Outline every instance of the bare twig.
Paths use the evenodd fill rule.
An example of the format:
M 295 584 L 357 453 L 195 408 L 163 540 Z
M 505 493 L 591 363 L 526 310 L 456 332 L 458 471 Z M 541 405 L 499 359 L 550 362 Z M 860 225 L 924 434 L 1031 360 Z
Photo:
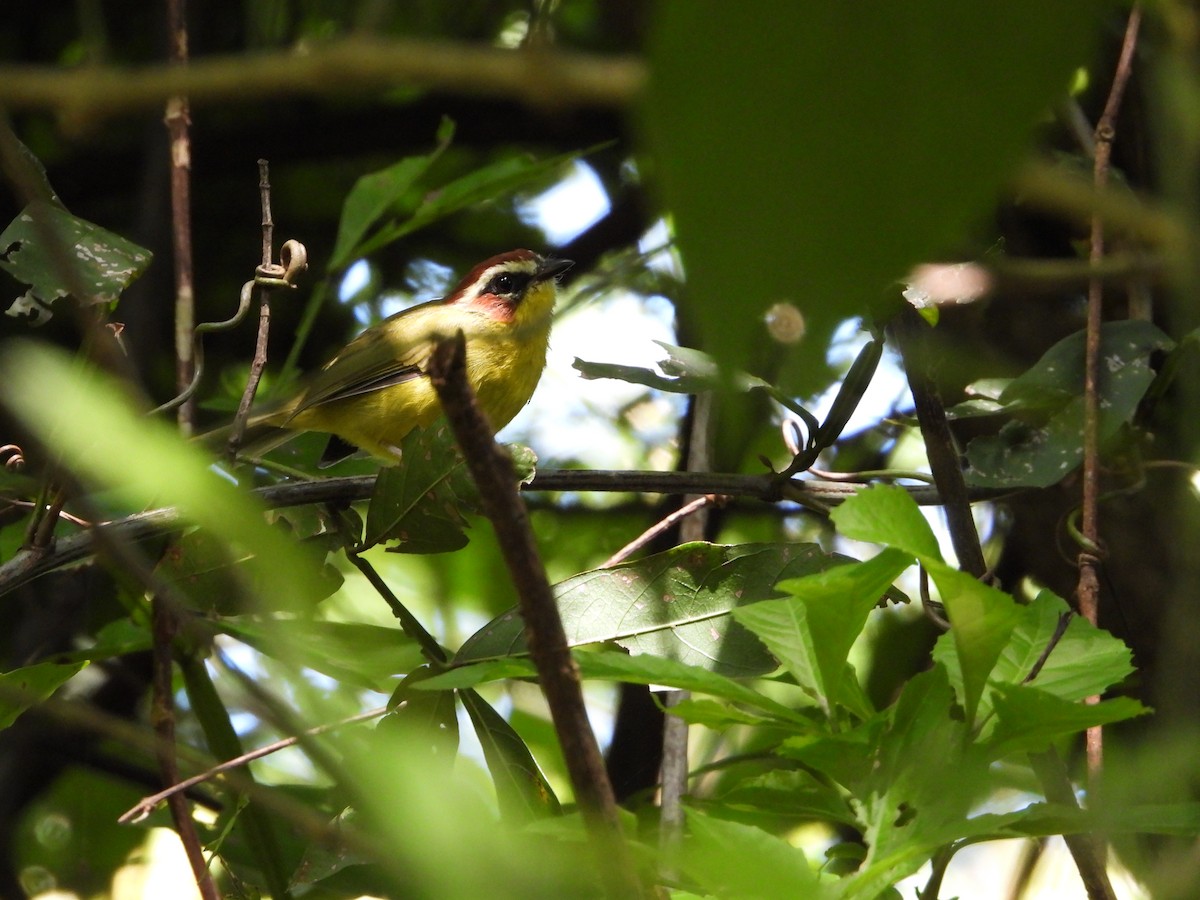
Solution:
M 227 445 L 227 457 L 233 459 L 242 439 L 251 407 L 266 364 L 270 322 L 270 300 L 273 289 L 259 282 L 260 317 L 255 349 L 245 389 L 232 425 Z M 270 200 L 269 163 L 261 158 L 258 162 L 260 198 L 262 214 L 262 261 L 256 272 L 260 276 L 278 277 L 278 273 L 273 263 L 273 223 Z
M 683 845 L 685 817 L 683 798 L 687 794 L 689 770 L 689 723 L 681 717 L 668 714 L 663 722 L 661 777 L 659 849 L 661 854 L 660 877 L 665 883 L 678 879 L 679 856 Z M 688 450 L 685 466 L 688 472 L 704 472 L 711 469 L 711 447 L 714 424 L 715 395 L 711 391 L 698 394 L 692 401 L 692 413 L 687 444 Z M 681 543 L 703 540 L 706 535 L 709 518 L 707 504 L 698 507 L 696 514 L 681 520 L 679 538 Z M 691 698 L 690 690 L 667 691 L 664 702 L 668 710 Z M 692 499 L 688 505 L 699 502 L 702 498 Z
M 461 332 L 439 343 L 429 364 L 430 378 L 478 488 L 483 509 L 492 524 L 517 592 L 531 656 L 535 663 L 571 780 L 609 893 L 615 897 L 636 897 L 645 895 L 622 836 L 614 798 L 597 742 L 588 722 L 577 665 L 572 658 L 565 633 L 524 506 L 517 491 L 518 482 L 509 456 L 495 444 L 492 430 L 478 406 L 465 374 L 465 341 Z
M 619 564 L 647 545 L 678 522 L 696 513 L 707 506 L 723 503 L 727 498 L 720 495 L 707 494 L 696 498 L 663 518 L 616 552 L 598 568 L 609 568 Z
M 120 816 L 117 821 L 122 824 L 136 823 L 146 818 L 158 804 L 228 771 L 298 744 L 303 739 L 299 736 L 292 736 L 271 743 L 209 768 L 203 772 L 172 784 L 164 790 L 144 798 Z M 387 711 L 387 707 L 378 707 L 335 722 L 313 727 L 304 731 L 304 737 L 318 736 L 340 727 L 365 721 L 384 715 Z
M 1099 593 L 1099 569 L 1102 554 L 1099 533 L 1099 392 L 1103 286 L 1098 278 L 1089 283 L 1085 360 L 1082 493 L 1082 530 L 1084 545 L 1078 556 L 1079 579 L 1076 593 L 1080 612 L 1093 625 L 1097 624 Z M 1096 126 L 1093 179 L 1096 192 L 1103 191 L 1108 183 L 1117 114 L 1130 76 L 1141 16 L 1139 7 L 1133 6 L 1128 19 L 1123 44 L 1110 91 L 1102 114 Z M 1089 778 L 1098 778 L 1103 759 L 1102 730 L 1098 725 L 1087 730 L 1086 741 Z M 1091 224 L 1089 261 L 1096 265 L 1104 256 L 1104 223 L 1099 215 L 1093 214 Z M 1090 703 L 1099 702 L 1099 696 L 1087 698 Z
M 175 724 L 173 694 L 173 655 L 172 648 L 175 636 L 175 622 L 168 603 L 164 598 L 156 596 L 152 599 L 151 610 L 154 667 L 152 721 L 158 741 L 156 745 L 156 757 L 164 785 L 170 786 L 179 782 L 179 771 L 175 746 Z M 219 896 L 207 864 L 186 796 L 179 792 L 172 792 L 167 798 L 173 823 L 186 853 L 199 891 L 204 900 L 218 900 Z
M 190 190 L 191 151 L 190 138 L 190 111 L 186 94 L 177 94 L 167 98 L 165 120 L 169 139 L 170 157 L 170 182 L 175 280 L 175 348 L 178 391 L 183 392 L 191 384 L 195 369 L 193 350 L 193 333 L 195 322 Z M 169 60 L 171 67 L 186 68 L 188 60 L 188 33 L 184 0 L 167 0 Z M 195 401 L 190 395 L 177 409 L 177 419 L 182 432 L 189 435 L 193 430 L 195 415 Z
M 639 59 L 544 50 L 514 51 L 483 45 L 430 40 L 380 40 L 359 36 L 309 47 L 304 54 L 289 50 L 236 57 L 215 57 L 193 61 L 186 69 L 170 66 L 149 66 L 140 68 L 91 66 L 73 70 L 58 67 L 0 66 L 0 104 L 13 110 L 40 109 L 55 111 L 66 127 L 76 130 L 92 127 L 110 117 L 160 107 L 170 96 L 187 95 L 193 106 L 235 99 L 241 102 L 261 101 L 271 97 L 338 94 L 391 89 L 401 84 L 486 97 L 510 97 L 542 107 L 595 105 L 624 107 L 636 100 L 646 80 L 646 65 Z
M 922 352 L 924 322 L 913 308 L 905 308 L 897 318 L 895 328 L 935 484 L 943 500 L 949 535 L 961 569 L 978 578 L 984 577 L 987 569 L 971 510 L 969 495 L 962 472 L 958 455 L 943 404 L 932 379 L 926 369 L 928 354 Z
M 522 486 L 522 491 L 565 491 L 634 492 L 668 494 L 707 493 L 768 501 L 778 499 L 779 486 L 774 476 L 719 473 L 656 472 L 619 470 L 542 470 L 527 484 Z M 99 522 L 89 531 L 59 539 L 53 547 L 23 548 L 0 566 L 0 596 L 52 570 L 79 561 L 94 553 L 97 528 L 127 542 L 140 542 L 176 530 L 182 522 L 176 509 L 169 507 L 139 513 L 108 522 Z M 366 475 L 288 483 L 256 489 L 253 493 L 269 508 L 284 508 L 314 503 L 346 503 L 370 499 L 376 476 Z M 791 500 L 803 498 L 834 506 L 865 489 L 868 485 L 836 483 L 806 479 L 793 479 L 783 491 Z M 904 487 L 917 503 L 929 507 L 943 503 L 935 487 L 921 485 Z M 992 499 L 1009 492 L 974 489 L 968 494 L 972 501 Z
M 1103 859 L 1092 834 L 1064 834 L 1063 837 L 1074 860 L 1090 900 L 1116 900 L 1116 895 L 1108 878 Z M 1043 753 L 1030 753 L 1029 758 L 1035 773 L 1042 785 L 1047 801 L 1078 809 L 1078 804 L 1065 765 L 1059 755 L 1053 748 Z

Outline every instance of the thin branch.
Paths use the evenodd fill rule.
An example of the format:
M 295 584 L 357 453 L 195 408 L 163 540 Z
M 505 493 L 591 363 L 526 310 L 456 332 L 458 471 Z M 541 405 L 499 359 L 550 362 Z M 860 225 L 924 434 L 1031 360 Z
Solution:
M 987 569 L 970 505 L 969 495 L 962 472 L 959 457 L 942 401 L 926 368 L 930 356 L 924 350 L 926 325 L 913 308 L 905 308 L 897 318 L 895 328 L 931 470 L 939 493 L 943 497 L 947 528 L 961 569 L 978 578 L 984 577 Z
M 153 684 L 152 721 L 157 738 L 156 757 L 164 785 L 170 786 L 179 782 L 179 769 L 176 754 L 175 724 L 173 690 L 173 645 L 176 631 L 175 620 L 167 600 L 156 595 L 151 601 L 151 613 L 153 644 Z M 168 795 L 168 805 L 174 826 L 184 848 L 198 889 L 204 900 L 218 900 L 219 895 L 208 867 L 187 798 L 179 791 Z
M 175 342 L 177 389 L 182 393 L 192 383 L 195 370 L 193 335 L 195 321 L 190 189 L 191 154 L 190 133 L 190 111 L 186 94 L 178 94 L 167 98 L 165 120 L 169 139 L 170 161 L 170 183 L 175 282 Z M 185 70 L 188 62 L 188 33 L 184 0 L 167 0 L 169 65 Z M 185 435 L 192 434 L 195 417 L 195 401 L 190 395 L 177 409 L 177 419 L 181 430 Z
M 682 520 L 698 512 L 709 505 L 720 505 L 727 499 L 723 496 L 707 494 L 693 500 L 664 517 L 633 540 L 617 551 L 598 568 L 610 568 L 624 561 Z
M 1063 836 L 1084 884 L 1089 900 L 1116 900 L 1116 895 L 1108 878 L 1102 856 L 1092 835 L 1084 834 L 1064 834 Z M 1047 801 L 1078 809 L 1078 803 L 1064 763 L 1058 753 L 1053 748 L 1043 753 L 1030 753 L 1029 758 L 1034 771 L 1042 785 Z
M 403 85 L 476 96 L 514 98 L 539 107 L 600 106 L 627 107 L 639 96 L 648 76 L 643 61 L 625 56 L 605 56 L 541 49 L 517 51 L 476 44 L 430 40 L 382 40 L 358 36 L 306 48 L 304 53 L 285 51 L 194 60 L 186 69 L 174 66 L 116 67 L 93 66 L 72 70 L 41 66 L 0 66 L 0 105 L 13 110 L 41 109 L 56 112 L 65 127 L 75 131 L 91 128 L 111 117 L 158 108 L 172 96 L 187 95 L 192 106 L 233 100 L 252 103 L 283 96 L 327 96 L 374 90 L 384 91 Z
M 292 736 L 268 744 L 216 765 L 198 774 L 173 784 L 158 793 L 145 797 L 118 818 L 119 824 L 132 824 L 143 820 L 161 803 L 223 773 L 296 745 L 302 740 L 302 736 Z M 340 727 L 365 721 L 384 715 L 387 711 L 387 707 L 378 707 L 333 723 L 316 726 L 306 730 L 303 737 L 318 736 Z
M 1099 426 L 1100 406 L 1099 393 L 1103 288 L 1100 279 L 1093 279 L 1089 284 L 1085 360 L 1082 492 L 1082 530 L 1084 545 L 1078 556 L 1079 578 L 1076 592 L 1080 613 L 1093 625 L 1097 624 L 1099 595 L 1099 568 L 1102 554 L 1099 532 Z M 1108 183 L 1117 115 L 1130 77 L 1141 17 L 1140 8 L 1135 5 L 1129 14 L 1122 48 L 1109 94 L 1102 114 L 1096 126 L 1093 180 L 1097 193 L 1104 190 Z M 1087 730 L 1086 743 L 1089 778 L 1098 779 L 1103 759 L 1102 730 L 1098 725 Z M 1098 214 L 1093 214 L 1091 222 L 1089 262 L 1096 265 L 1104 256 L 1104 222 Z M 1099 696 L 1088 697 L 1089 704 L 1099 702 Z
M 780 487 L 774 475 L 755 475 L 617 470 L 542 470 L 528 484 L 521 486 L 523 491 L 577 491 L 674 494 L 714 494 L 772 502 L 779 499 Z M 112 534 L 115 539 L 131 542 L 145 541 L 179 528 L 183 522 L 176 508 L 165 507 L 98 524 L 88 531 L 58 539 L 52 548 L 24 548 L 0 566 L 0 596 L 56 568 L 83 560 L 95 551 L 96 528 Z M 286 483 L 257 489 L 252 492 L 267 508 L 276 509 L 315 503 L 348 503 L 370 499 L 375 481 L 374 474 Z M 836 505 L 865 489 L 868 485 L 839 483 L 797 478 L 789 481 L 782 492 L 790 500 Z M 942 506 L 942 499 L 935 488 L 924 485 L 903 487 L 922 506 Z M 972 502 L 995 499 L 1012 492 L 973 488 L 969 495 Z
M 661 881 L 668 883 L 677 880 L 679 875 L 679 858 L 683 846 L 685 817 L 683 800 L 688 790 L 690 725 L 683 717 L 667 714 L 663 722 L 662 744 L 659 851 L 661 859 L 659 869 Z M 693 396 L 685 465 L 686 471 L 702 473 L 711 469 L 711 448 L 715 417 L 716 396 L 710 391 Z M 681 521 L 678 540 L 683 543 L 705 539 L 709 518 L 707 503 L 697 507 L 697 513 Z M 667 691 L 663 701 L 668 710 L 691 698 L 691 692 L 686 690 Z M 702 497 L 691 500 L 688 506 L 702 501 Z
M 227 444 L 227 456 L 232 461 L 242 440 L 252 404 L 266 364 L 270 322 L 270 304 L 272 289 L 259 282 L 260 315 L 254 355 L 243 394 L 232 424 Z M 268 162 L 264 159 L 258 160 L 259 174 L 260 203 L 262 214 L 262 261 L 257 270 L 257 276 L 277 277 L 278 273 L 273 263 L 273 225 Z
M 475 399 L 466 375 L 466 346 L 461 330 L 454 338 L 440 341 L 429 364 L 430 378 L 478 488 L 484 512 L 491 522 L 517 592 L 531 656 L 535 663 L 571 780 L 608 892 L 615 897 L 637 897 L 645 895 L 621 833 L 616 804 L 596 738 L 588 722 L 577 665 L 571 655 L 563 625 L 538 550 L 526 510 L 520 498 L 510 456 L 495 444 L 493 433 Z

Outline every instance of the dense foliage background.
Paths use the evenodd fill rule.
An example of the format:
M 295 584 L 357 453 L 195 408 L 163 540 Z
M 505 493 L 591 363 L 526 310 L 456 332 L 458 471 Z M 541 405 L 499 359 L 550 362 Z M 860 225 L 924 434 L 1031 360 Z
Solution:
M 0 730 L 0 895 L 135 896 L 136 859 L 156 874 L 180 824 L 164 807 L 120 827 L 116 817 L 162 785 L 285 736 L 299 744 L 193 787 L 186 808 L 224 896 L 587 896 L 607 889 L 515 618 L 516 594 L 469 477 L 444 434 L 415 434 L 399 468 L 360 458 L 318 472 L 319 440 L 301 437 L 260 467 L 233 467 L 177 434 L 230 421 L 254 351 L 254 311 L 236 329 L 206 333 L 197 405 L 144 416 L 180 391 L 175 319 L 181 219 L 172 214 L 167 98 L 187 89 L 195 321 L 226 320 L 261 260 L 259 159 L 269 160 L 274 242 L 303 241 L 310 266 L 293 289 L 274 289 L 263 396 L 279 395 L 371 321 L 448 289 L 475 261 L 518 246 L 571 259 L 542 391 L 502 438 L 515 444 L 534 531 L 580 666 L 639 879 L 678 896 L 935 897 L 963 877 L 975 896 L 1036 896 L 1038 857 L 1065 834 L 1088 897 L 1195 895 L 1197 666 L 1196 339 L 1200 186 L 1200 19 L 1189 4 L 1167 0 L 1147 7 L 1116 116 L 1108 188 L 1095 192 L 1096 134 L 1128 32 L 1128 7 L 1078 0 L 965 9 L 946 0 L 858 9 L 584 0 L 330 3 L 272 0 L 188 5 L 189 81 L 167 66 L 168 6 L 115 1 L 8 10 L 0 36 L 1 285 L 14 304 L 0 346 L 0 600 L 3 622 Z M 1101 310 L 1099 543 L 1080 536 L 1088 291 Z M 658 786 L 665 721 L 690 724 L 684 811 Z M 723 498 L 666 529 L 613 569 L 611 555 L 692 496 Z M 1081 554 L 1100 569 L 1098 622 L 1074 615 Z M 974 854 L 1004 839 L 1021 839 L 1020 858 Z M 306 733 L 387 704 L 384 719 Z M 171 897 L 195 881 L 185 866 L 167 875 Z M 1106 229 L 1102 260 L 1088 264 L 1097 221 Z M 916 317 L 904 300 L 941 294 Z M 318 497 L 295 486 L 330 477 Z M 926 416 L 948 409 L 951 434 Z

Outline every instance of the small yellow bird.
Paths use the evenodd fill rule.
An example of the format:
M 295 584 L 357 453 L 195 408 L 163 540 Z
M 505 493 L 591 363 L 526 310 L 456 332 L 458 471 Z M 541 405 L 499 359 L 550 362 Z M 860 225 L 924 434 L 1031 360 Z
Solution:
M 250 454 L 264 431 L 280 430 L 329 432 L 332 436 L 320 464 L 329 466 L 360 448 L 394 463 L 401 441 L 414 426 L 428 426 L 441 415 L 441 406 L 425 370 L 436 342 L 462 329 L 466 342 L 466 372 L 482 408 L 496 430 L 507 424 L 531 398 L 545 366 L 558 277 L 572 265 L 572 261 L 545 257 L 521 248 L 489 258 L 473 267 L 450 295 L 403 310 L 360 334 L 331 359 L 301 390 L 275 408 L 249 418 L 247 433 Z M 267 448 L 282 441 L 266 441 Z

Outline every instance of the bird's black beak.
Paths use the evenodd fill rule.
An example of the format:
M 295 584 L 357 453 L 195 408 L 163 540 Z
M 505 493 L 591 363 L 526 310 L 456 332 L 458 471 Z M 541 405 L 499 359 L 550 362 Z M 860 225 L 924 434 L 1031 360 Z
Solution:
M 535 275 L 535 281 L 542 281 L 557 277 L 574 265 L 572 260 L 550 258 L 546 258 L 539 266 Z

